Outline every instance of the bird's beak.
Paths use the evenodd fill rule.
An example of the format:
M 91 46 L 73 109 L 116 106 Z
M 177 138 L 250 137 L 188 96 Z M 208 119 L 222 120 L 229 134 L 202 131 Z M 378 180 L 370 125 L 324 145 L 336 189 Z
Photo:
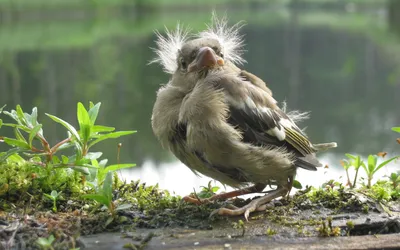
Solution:
M 189 63 L 188 71 L 191 72 L 200 70 L 206 68 L 212 68 L 218 66 L 223 66 L 224 64 L 224 60 L 216 55 L 214 51 L 209 47 L 203 47 L 201 48 L 200 48 L 194 61 L 190 64 Z

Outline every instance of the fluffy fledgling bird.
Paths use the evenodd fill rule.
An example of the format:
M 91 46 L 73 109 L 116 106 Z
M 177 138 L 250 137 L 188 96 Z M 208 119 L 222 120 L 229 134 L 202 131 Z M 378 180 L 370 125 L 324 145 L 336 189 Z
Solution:
M 276 189 L 268 192 L 265 196 L 255 199 L 243 207 L 221 208 L 214 212 L 223 215 L 244 215 L 246 220 L 250 212 L 265 209 L 265 204 L 274 199 L 288 194 L 292 187 L 297 167 L 315 171 L 321 165 L 314 155 L 319 150 L 336 147 L 336 143 L 313 144 L 296 124 L 296 118 L 284 112 L 278 105 L 267 85 L 258 77 L 235 66 L 245 62 L 242 56 L 243 39 L 239 34 L 240 24 L 229 27 L 225 18 L 220 20 L 214 16 L 211 25 L 205 30 L 191 36 L 187 30 L 183 30 L 179 25 L 175 31 L 166 31 L 166 37 L 157 32 L 157 58 L 153 61 L 161 64 L 165 72 L 172 75 L 169 82 L 159 89 L 152 116 L 152 127 L 155 135 L 164 147 L 170 150 L 180 160 L 194 172 L 203 174 L 238 189 L 234 191 L 216 195 L 206 200 L 202 200 L 188 196 L 183 199 L 190 202 L 199 203 L 218 199 L 229 198 L 248 193 L 262 192 L 267 185 L 276 185 Z

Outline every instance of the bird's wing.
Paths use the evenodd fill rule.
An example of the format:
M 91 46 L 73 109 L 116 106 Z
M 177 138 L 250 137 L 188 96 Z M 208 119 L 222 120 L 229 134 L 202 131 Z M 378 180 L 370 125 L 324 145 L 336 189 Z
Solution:
M 232 91 L 226 91 L 227 99 L 229 106 L 230 116 L 227 121 L 232 125 L 240 129 L 243 133 L 243 141 L 257 145 L 264 146 L 272 145 L 280 147 L 284 146 L 297 155 L 299 163 L 307 163 L 299 166 L 312 170 L 316 170 L 315 166 L 321 165 L 315 160 L 315 161 L 308 155 L 313 155 L 315 151 L 307 137 L 289 117 L 275 104 L 276 102 L 269 93 L 259 88 L 252 86 L 244 81 L 232 83 L 224 83 L 220 85 L 222 88 L 226 87 L 230 84 L 242 84 L 246 94 L 234 95 Z M 230 86 L 234 88 L 236 86 Z M 257 98 L 252 97 L 257 96 Z

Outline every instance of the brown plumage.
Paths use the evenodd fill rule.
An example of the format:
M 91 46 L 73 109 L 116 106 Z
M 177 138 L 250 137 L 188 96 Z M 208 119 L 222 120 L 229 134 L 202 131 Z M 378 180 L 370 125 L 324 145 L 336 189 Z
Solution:
M 272 92 L 260 78 L 234 65 L 244 61 L 240 56 L 242 41 L 238 33 L 239 26 L 228 27 L 225 20 L 214 19 L 213 25 L 193 39 L 187 39 L 187 34 L 178 27 L 175 33 L 167 32 L 167 39 L 159 35 L 157 54 L 160 56 L 155 60 L 164 66 L 164 70 L 172 75 L 170 81 L 158 91 L 152 117 L 152 125 L 154 133 L 164 147 L 169 149 L 179 159 L 195 173 L 201 173 L 223 183 L 237 188 L 253 184 L 255 185 L 229 193 L 214 196 L 211 200 L 231 197 L 242 194 L 261 191 L 268 185 L 276 185 L 277 189 L 241 208 L 230 209 L 222 208 L 215 213 L 232 215 L 243 214 L 247 217 L 250 212 L 265 208 L 264 204 L 277 197 L 285 195 L 290 191 L 297 167 L 314 170 L 321 165 L 315 157 L 315 152 L 321 149 L 335 147 L 335 143 L 313 145 L 290 117 L 278 107 L 276 100 L 272 96 Z M 199 202 L 191 197 L 186 197 L 186 201 Z

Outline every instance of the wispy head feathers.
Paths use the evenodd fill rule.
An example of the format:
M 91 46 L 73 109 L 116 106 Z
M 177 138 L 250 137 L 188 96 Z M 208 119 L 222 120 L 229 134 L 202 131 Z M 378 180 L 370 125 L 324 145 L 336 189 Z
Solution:
M 215 13 L 213 13 L 211 23 L 206 29 L 193 36 L 195 38 L 209 38 L 217 40 L 222 47 L 222 52 L 224 55 L 224 59 L 232 62 L 236 64 L 242 64 L 246 62 L 242 57 L 244 43 L 243 40 L 243 36 L 239 34 L 239 30 L 243 26 L 243 22 L 240 22 L 230 27 L 226 16 L 220 19 L 218 19 Z M 169 31 L 166 27 L 165 36 L 161 35 L 158 31 L 155 32 L 157 36 L 157 48 L 153 49 L 158 56 L 149 63 L 158 63 L 162 65 L 164 72 L 172 74 L 177 70 L 178 66 L 177 58 L 180 49 L 189 39 L 189 29 L 183 29 L 178 22 L 177 28 L 173 31 Z
M 240 28 L 242 28 L 244 24 L 240 22 L 230 27 L 228 25 L 228 21 L 226 15 L 220 19 L 216 16 L 215 11 L 212 16 L 211 25 L 207 25 L 207 29 L 199 33 L 199 38 L 210 38 L 218 40 L 222 47 L 224 58 L 236 64 L 242 64 L 246 62 L 242 57 L 244 44 L 243 37 L 239 32 Z
M 170 31 L 165 27 L 166 36 L 164 36 L 157 31 L 155 31 L 157 38 L 156 42 L 157 48 L 152 50 L 154 50 L 158 56 L 149 63 L 158 63 L 162 66 L 164 71 L 167 73 L 173 74 L 177 70 L 178 66 L 177 61 L 178 53 L 180 49 L 187 40 L 189 35 L 189 28 L 182 28 L 178 22 L 175 31 Z

